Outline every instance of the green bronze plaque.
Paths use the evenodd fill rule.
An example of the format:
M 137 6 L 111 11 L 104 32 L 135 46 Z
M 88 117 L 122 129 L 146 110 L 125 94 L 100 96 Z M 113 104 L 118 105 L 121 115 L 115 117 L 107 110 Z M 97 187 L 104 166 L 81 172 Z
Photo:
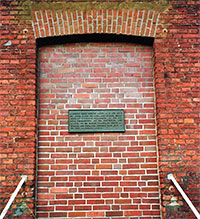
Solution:
M 124 114 L 124 110 L 120 109 L 98 109 L 94 110 L 69 110 L 68 113 L 68 119 L 69 131 L 70 133 L 74 133 L 101 132 L 125 132 Z

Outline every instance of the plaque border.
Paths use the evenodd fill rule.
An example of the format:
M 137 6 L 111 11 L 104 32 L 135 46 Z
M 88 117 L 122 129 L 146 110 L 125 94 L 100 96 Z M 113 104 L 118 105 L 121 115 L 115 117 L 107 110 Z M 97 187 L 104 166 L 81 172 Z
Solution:
M 126 131 L 125 128 L 125 114 L 124 109 L 71 109 L 69 110 L 68 111 L 68 132 L 71 133 L 124 133 Z M 111 128 L 109 129 L 89 129 L 85 130 L 83 129 L 84 130 L 77 129 L 79 130 L 71 129 L 70 124 L 70 113 L 75 111 L 120 111 L 122 112 L 123 126 L 119 129 L 112 130 Z

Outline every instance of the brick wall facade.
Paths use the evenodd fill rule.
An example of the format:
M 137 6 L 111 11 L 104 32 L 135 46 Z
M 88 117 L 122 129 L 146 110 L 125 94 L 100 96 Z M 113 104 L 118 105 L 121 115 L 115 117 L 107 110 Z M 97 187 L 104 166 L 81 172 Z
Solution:
M 159 1 L 155 3 L 139 1 L 121 4 L 117 2 L 107 3 L 98 2 L 94 4 L 84 4 L 76 2 L 57 6 L 51 1 L 33 4 L 27 1 L 12 1 L 6 0 L 1 2 L 1 27 L 0 45 L 1 51 L 0 69 L 1 76 L 0 80 L 1 86 L 0 94 L 1 140 L 0 145 L 1 155 L 0 153 L 1 205 L 2 210 L 22 175 L 28 175 L 28 181 L 18 196 L 9 213 L 12 218 L 16 217 L 31 218 L 31 213 L 23 203 L 27 204 L 30 209 L 34 209 L 36 162 L 36 136 L 37 124 L 36 101 L 36 37 L 54 36 L 81 33 L 81 26 L 77 29 L 77 22 L 82 25 L 83 33 L 100 33 L 120 33 L 141 36 L 154 36 L 154 69 L 156 104 L 156 116 L 159 157 L 159 165 L 162 211 L 163 218 L 194 218 L 193 214 L 177 191 L 169 186 L 173 185 L 167 179 L 167 174 L 172 172 L 186 192 L 195 206 L 199 206 L 199 169 L 198 165 L 199 159 L 199 79 L 199 1 Z M 40 14 L 47 11 L 51 14 L 46 16 L 50 21 L 47 31 L 44 26 L 45 22 L 40 20 Z M 69 18 L 59 17 L 59 11 L 61 7 L 70 12 L 73 25 Z M 157 14 L 157 18 L 153 23 L 155 31 L 153 35 L 149 35 L 153 15 Z M 178 208 L 170 208 L 171 198 L 177 198 Z M 94 14 L 94 10 L 98 11 L 100 6 L 104 12 L 103 17 L 99 14 Z M 116 21 L 120 30 L 116 27 L 110 30 L 110 24 L 115 25 Z M 98 30 L 97 19 L 102 25 Z M 136 9 L 138 13 L 135 19 L 134 15 Z M 72 14 L 77 6 L 77 13 Z M 35 13 L 39 20 L 34 20 Z M 36 31 L 36 23 L 40 31 Z M 71 28 L 73 32 L 65 32 Z M 133 217 L 126 215 L 127 219 Z
M 95 217 L 102 218 L 116 216 L 123 218 L 134 216 L 138 218 L 160 218 L 159 191 L 158 181 L 157 160 L 154 100 L 154 91 L 152 65 L 152 47 L 134 44 L 114 43 L 79 43 L 57 46 L 41 47 L 39 54 L 40 87 L 39 96 L 40 107 L 39 126 L 38 194 L 38 217 L 84 217 L 88 218 Z M 73 134 L 68 133 L 68 109 L 108 109 L 125 109 L 125 117 L 126 129 L 125 133 L 107 133 Z

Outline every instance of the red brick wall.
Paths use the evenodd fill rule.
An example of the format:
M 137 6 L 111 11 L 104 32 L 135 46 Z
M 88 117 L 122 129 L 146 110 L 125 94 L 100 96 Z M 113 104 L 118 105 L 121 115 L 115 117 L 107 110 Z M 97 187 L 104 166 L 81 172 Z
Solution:
M 164 218 L 194 218 L 193 214 L 177 191 L 169 191 L 169 187 L 173 184 L 167 180 L 167 174 L 172 172 L 191 199 L 195 206 L 199 206 L 199 170 L 198 166 L 199 156 L 199 68 L 199 0 L 190 1 L 188 0 L 173 1 L 169 0 L 166 5 L 167 10 L 163 13 L 159 4 L 155 4 L 147 9 L 147 4 L 141 5 L 139 10 L 143 11 L 141 7 L 148 10 L 157 8 L 161 10 L 154 43 L 154 59 L 157 123 L 157 132 L 159 155 L 159 164 L 160 168 L 162 212 Z M 28 181 L 22 191 L 26 191 L 27 194 L 20 192 L 16 200 L 9 213 L 13 218 L 16 211 L 16 204 L 25 201 L 32 210 L 34 201 L 35 163 L 36 121 L 36 45 L 30 12 L 27 8 L 22 6 L 23 1 L 16 1 L 5 0 L 0 3 L 1 16 L 0 37 L 0 47 L 1 51 L 0 58 L 0 81 L 1 85 L 0 90 L 0 116 L 1 120 L 0 163 L 1 196 L 0 207 L 2 209 L 19 181 L 22 174 L 28 174 Z M 128 25 L 132 21 L 125 16 L 122 23 L 121 14 L 118 22 L 121 29 L 129 31 L 123 34 L 138 34 L 137 29 L 130 30 L 121 28 Z M 169 207 L 170 201 L 174 196 L 178 199 L 179 208 L 173 209 Z M 106 25 L 110 23 L 105 20 L 105 25 L 103 25 L 102 32 L 107 32 Z M 20 217 L 24 217 L 26 213 L 30 219 L 31 212 L 27 211 Z M 141 18 L 138 16 L 137 24 L 141 25 Z M 91 15 L 88 21 L 91 27 Z M 55 22 L 59 25 L 63 22 Z M 41 5 L 37 3 L 37 8 Z M 144 33 L 139 31 L 140 34 Z
M 16 210 L 20 208 L 22 200 L 32 209 L 34 208 L 34 201 L 35 169 L 36 121 L 36 42 L 30 22 L 22 21 L 18 15 L 20 11 L 16 2 L 12 1 L 1 1 L 0 4 L 0 31 L 0 213 L 5 206 L 12 193 L 21 179 L 21 175 L 28 175 L 28 180 L 26 184 L 20 192 L 18 196 L 7 215 L 12 215 L 13 219 Z M 24 215 L 28 215 L 27 218 L 31 217 L 29 211 L 25 210 Z M 29 31 L 28 35 L 24 34 L 24 28 Z
M 136 216 L 140 218 L 160 218 L 159 192 L 158 181 L 155 119 L 153 74 L 152 69 L 152 47 L 134 44 L 114 43 L 79 43 L 56 46 L 41 47 L 39 51 L 39 63 L 40 81 L 39 100 L 40 104 L 39 127 L 38 194 L 38 217 L 83 217 L 87 218 L 98 217 L 102 218 L 115 216 L 124 217 Z M 107 109 L 125 109 L 125 117 L 126 129 L 125 133 L 102 133 L 80 134 L 68 134 L 68 109 L 98 109 L 100 108 Z
M 178 191 L 173 187 L 169 187 L 172 185 L 167 178 L 167 173 L 173 173 L 175 177 L 200 213 L 199 205 L 200 197 L 199 179 L 200 175 L 199 151 L 200 147 L 199 143 L 200 129 L 200 125 L 199 120 L 200 116 L 199 99 L 200 92 L 199 87 L 199 69 L 200 65 L 199 60 L 200 37 L 199 30 L 197 26 L 199 22 L 199 1 L 170 1 L 172 7 L 161 16 L 162 25 L 166 27 L 166 34 L 164 30 L 156 36 L 154 43 L 155 87 L 156 87 L 157 123 L 160 173 L 163 213 L 163 218 L 196 218 L 191 210 L 183 199 Z M 174 209 L 170 207 L 171 199 L 176 198 L 179 205 Z

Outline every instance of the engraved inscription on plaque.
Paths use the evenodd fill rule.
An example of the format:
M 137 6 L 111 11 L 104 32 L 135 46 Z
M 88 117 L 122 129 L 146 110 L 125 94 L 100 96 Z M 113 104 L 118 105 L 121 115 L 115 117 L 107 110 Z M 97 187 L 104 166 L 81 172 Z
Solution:
M 124 117 L 124 110 L 120 109 L 102 109 L 97 110 L 69 110 L 68 113 L 68 119 L 69 131 L 70 133 L 93 132 L 124 132 L 125 130 Z

